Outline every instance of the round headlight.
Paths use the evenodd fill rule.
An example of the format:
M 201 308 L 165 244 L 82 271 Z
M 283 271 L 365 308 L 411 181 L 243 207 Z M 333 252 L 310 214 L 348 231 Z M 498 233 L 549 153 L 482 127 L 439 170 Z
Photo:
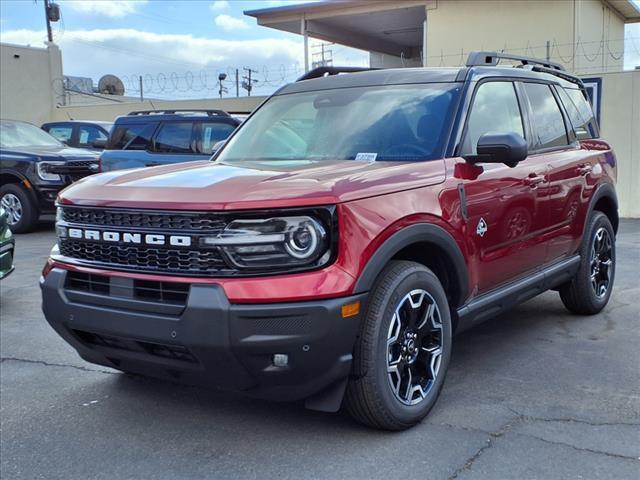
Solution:
M 299 259 L 304 259 L 309 257 L 315 253 L 318 246 L 319 238 L 323 237 L 324 233 L 321 226 L 308 221 L 299 225 L 293 230 L 288 233 L 285 248 L 292 257 Z

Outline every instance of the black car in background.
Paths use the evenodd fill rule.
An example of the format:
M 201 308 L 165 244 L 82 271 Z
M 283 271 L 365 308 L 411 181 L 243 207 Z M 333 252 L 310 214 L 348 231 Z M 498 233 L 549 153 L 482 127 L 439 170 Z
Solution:
M 8 225 L 14 233 L 23 233 L 32 230 L 36 225 L 41 214 L 54 213 L 54 203 L 58 192 L 72 182 L 99 170 L 99 156 L 97 152 L 69 147 L 34 125 L 22 121 L 0 120 L 0 206 L 6 210 Z
M 100 121 L 77 121 L 71 120 L 69 121 L 49 122 L 42 125 L 42 129 L 60 141 L 71 147 L 84 148 L 95 150 L 102 150 L 106 144 L 113 123 Z

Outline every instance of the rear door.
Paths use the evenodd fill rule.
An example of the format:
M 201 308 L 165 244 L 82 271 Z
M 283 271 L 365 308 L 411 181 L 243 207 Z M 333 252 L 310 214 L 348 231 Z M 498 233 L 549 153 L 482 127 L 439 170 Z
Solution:
M 223 140 L 226 140 L 233 131 L 237 128 L 235 124 L 231 123 L 216 121 L 218 122 L 209 122 L 205 121 L 196 125 L 196 147 L 198 152 L 209 157 L 213 154 L 213 148 L 216 143 Z
M 543 203 L 548 216 L 548 223 L 545 234 L 547 247 L 544 263 L 551 263 L 574 251 L 580 238 L 580 231 L 576 228 L 576 217 L 583 194 L 587 170 L 584 150 L 580 149 L 573 130 L 559 101 L 558 93 L 554 86 L 544 83 L 524 82 L 522 86 L 527 98 L 533 130 L 533 155 L 548 165 L 548 181 L 547 197 Z
M 481 293 L 539 268 L 544 261 L 546 252 L 543 235 L 548 217 L 542 206 L 546 193 L 547 164 L 544 158 L 532 155 L 513 168 L 503 164 L 487 163 L 475 164 L 476 176 L 464 184 L 467 207 L 467 234 L 474 251 L 477 293 Z M 514 132 L 530 140 L 527 112 L 513 82 L 504 80 L 493 80 L 479 84 L 476 88 L 468 116 L 460 152 L 460 156 L 475 154 L 477 142 L 481 135 L 490 132 Z
M 101 153 L 101 165 L 102 171 L 108 171 L 144 167 L 149 163 L 154 161 L 154 154 L 152 150 L 152 138 L 154 133 L 158 126 L 158 122 L 149 122 L 131 123 L 128 122 L 120 124 L 116 123 L 113 128 L 108 141 L 106 149 Z
M 197 153 L 196 138 L 196 128 L 195 121 L 172 121 L 162 122 L 158 130 L 153 139 L 153 154 L 151 159 L 147 162 L 146 166 L 151 166 L 206 159 L 208 156 Z

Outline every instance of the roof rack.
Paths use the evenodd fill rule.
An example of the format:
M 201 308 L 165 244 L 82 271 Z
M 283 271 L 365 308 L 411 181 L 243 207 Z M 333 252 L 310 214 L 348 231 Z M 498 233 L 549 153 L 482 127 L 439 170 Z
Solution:
M 496 66 L 501 59 L 512 60 L 521 62 L 522 65 L 535 65 L 547 68 L 548 69 L 558 71 L 563 71 L 565 70 L 564 66 L 558 63 L 509 53 L 490 51 L 472 51 L 468 56 L 466 64 L 467 67 L 478 66 Z
M 205 113 L 209 116 L 222 116 L 229 117 L 230 115 L 226 112 L 222 110 L 208 109 L 161 109 L 157 110 L 147 110 L 133 111 L 126 114 L 129 116 L 145 115 L 160 114 L 193 113 Z
M 322 66 L 311 70 L 300 77 L 295 82 L 328 76 L 336 75 L 342 73 L 352 73 L 364 71 L 378 70 L 378 68 L 360 67 L 340 67 Z
M 570 74 L 565 71 L 560 71 L 542 66 L 535 65 L 530 67 L 532 71 L 547 73 L 558 77 L 575 84 L 581 88 L 585 88 L 584 87 L 582 80 L 578 77 L 574 75 Z

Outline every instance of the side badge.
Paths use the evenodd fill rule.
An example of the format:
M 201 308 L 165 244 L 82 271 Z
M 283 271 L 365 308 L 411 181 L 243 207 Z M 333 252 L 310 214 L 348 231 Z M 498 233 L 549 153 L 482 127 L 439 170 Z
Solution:
M 477 235 L 481 237 L 483 237 L 486 232 L 487 232 L 488 228 L 487 224 L 483 218 L 480 218 L 476 230 Z

